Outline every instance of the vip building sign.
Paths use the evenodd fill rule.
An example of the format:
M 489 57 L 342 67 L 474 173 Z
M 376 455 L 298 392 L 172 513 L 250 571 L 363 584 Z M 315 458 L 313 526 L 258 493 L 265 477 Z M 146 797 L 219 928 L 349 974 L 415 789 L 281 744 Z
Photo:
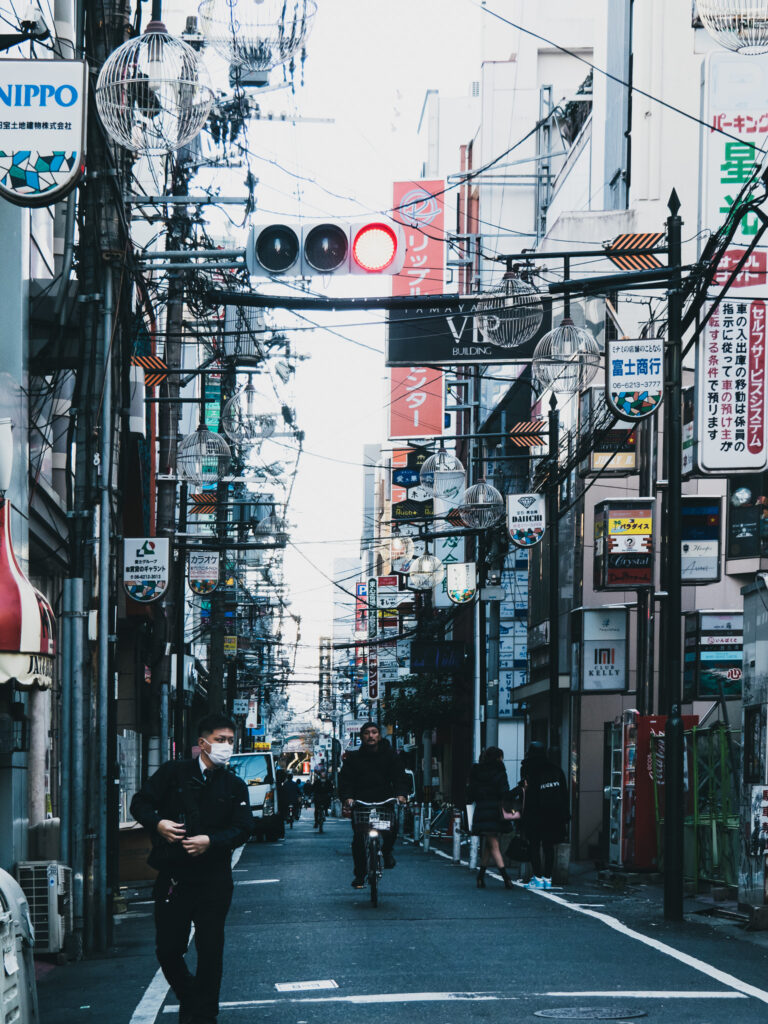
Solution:
M 1 60 L 0 65 L 0 196 L 19 206 L 36 207 L 49 205 L 61 199 L 75 186 L 84 169 L 87 101 L 87 66 L 85 62 L 64 60 Z
M 217 588 L 219 581 L 219 555 L 215 552 L 191 552 L 188 557 L 188 584 L 191 591 L 197 595 L 202 596 L 210 594 Z
M 509 535 L 512 542 L 516 547 L 526 549 L 531 548 L 543 540 L 546 524 L 546 504 L 544 495 L 534 494 L 512 494 L 507 496 L 507 520 Z
M 593 582 L 595 590 L 625 590 L 654 587 L 654 502 L 650 499 L 614 499 L 595 505 L 594 550 L 594 577 Z
M 167 589 L 169 577 L 169 538 L 124 538 L 124 559 L 123 582 L 126 592 L 130 598 L 141 603 L 150 603 L 160 598 Z
M 606 399 L 609 406 L 620 419 L 632 422 L 648 417 L 658 410 L 663 398 L 664 382 L 664 360 L 663 341 L 656 339 L 614 339 L 607 342 L 606 349 Z
M 696 425 L 698 466 L 702 473 L 719 475 L 762 472 L 768 465 L 768 403 L 766 393 L 766 375 L 768 368 L 766 349 L 766 303 L 760 300 L 728 301 L 721 303 L 711 318 L 697 345 Z

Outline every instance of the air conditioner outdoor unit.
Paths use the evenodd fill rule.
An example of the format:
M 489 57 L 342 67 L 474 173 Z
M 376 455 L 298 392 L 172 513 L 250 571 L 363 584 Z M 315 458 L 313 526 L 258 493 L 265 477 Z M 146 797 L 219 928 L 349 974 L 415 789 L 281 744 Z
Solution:
M 35 948 L 36 952 L 57 953 L 62 951 L 65 937 L 73 928 L 72 873 L 71 868 L 58 862 L 30 861 L 17 863 L 16 877 L 28 901 L 31 918 L 35 933 Z

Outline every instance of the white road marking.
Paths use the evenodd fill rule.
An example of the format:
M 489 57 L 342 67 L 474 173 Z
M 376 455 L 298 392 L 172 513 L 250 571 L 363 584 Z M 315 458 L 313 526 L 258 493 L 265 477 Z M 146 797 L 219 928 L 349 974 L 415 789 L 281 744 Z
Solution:
M 168 994 L 170 987 L 164 977 L 162 970 L 158 969 L 134 1011 L 130 1020 L 129 1024 L 155 1024 L 159 1012 Z M 245 847 L 242 845 L 233 852 L 231 864 L 233 868 L 237 865 Z M 194 933 L 194 925 L 190 932 L 190 942 Z M 174 1012 L 179 1012 L 177 1006 Z
M 326 980 L 317 980 L 301 982 L 297 982 L 275 983 L 275 989 L 279 992 L 308 991 L 311 990 L 338 989 L 338 984 L 333 980 L 330 979 Z
M 720 991 L 578 991 L 576 992 L 551 992 L 537 993 L 538 996 L 565 998 L 592 998 L 669 999 L 744 999 L 748 997 L 742 992 Z
M 382 993 L 362 995 L 318 997 L 297 997 L 280 999 L 250 1000 L 220 1003 L 221 1009 L 232 1009 L 291 1004 L 312 1004 L 341 1003 L 359 1005 L 384 1004 L 396 1003 L 403 1004 L 422 1002 L 471 1002 L 516 1001 L 518 996 L 495 993 L 429 992 L 413 993 Z M 170 1013 L 178 1012 L 178 1006 L 166 1006 L 163 1012 Z
M 520 880 L 513 883 L 538 897 L 547 899 L 561 906 L 599 921 L 614 930 L 684 964 L 731 989 L 768 1004 L 768 991 L 756 987 L 697 958 L 691 956 L 667 944 L 639 932 L 625 925 L 616 918 L 592 909 L 588 906 L 571 902 L 548 890 L 528 889 Z M 438 855 L 448 859 L 453 859 L 443 851 L 435 850 Z M 491 877 L 501 880 L 501 876 L 490 870 Z M 462 859 L 461 864 L 468 867 L 468 861 Z
M 270 879 L 242 880 L 235 881 L 235 885 L 239 886 L 243 886 L 267 884 L 272 884 L 277 883 L 281 880 L 274 878 Z

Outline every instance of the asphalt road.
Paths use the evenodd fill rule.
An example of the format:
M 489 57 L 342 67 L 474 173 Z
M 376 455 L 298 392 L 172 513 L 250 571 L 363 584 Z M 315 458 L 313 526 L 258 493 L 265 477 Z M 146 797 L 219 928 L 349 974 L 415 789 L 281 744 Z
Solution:
M 235 899 L 228 920 L 220 1024 L 388 1024 L 413 1024 L 424 1018 L 435 1024 L 536 1021 L 536 1011 L 573 1011 L 570 1019 L 608 1019 L 583 1015 L 590 1007 L 613 1013 L 616 1020 L 646 1019 L 659 1024 L 745 1024 L 768 1021 L 768 948 L 735 930 L 726 934 L 703 923 L 666 924 L 657 909 L 629 912 L 619 896 L 584 884 L 547 894 L 504 889 L 500 881 L 489 877 L 486 890 L 477 890 L 469 870 L 407 845 L 397 844 L 398 867 L 385 873 L 378 910 L 371 907 L 367 891 L 352 890 L 349 822 L 329 820 L 322 836 L 314 832 L 307 811 L 282 844 L 248 844 L 237 863 Z M 41 1024 L 64 1024 L 109 1020 L 111 1024 L 175 1024 L 177 1007 L 153 961 L 151 907 L 138 892 L 118 928 L 115 955 L 54 970 L 40 983 Z

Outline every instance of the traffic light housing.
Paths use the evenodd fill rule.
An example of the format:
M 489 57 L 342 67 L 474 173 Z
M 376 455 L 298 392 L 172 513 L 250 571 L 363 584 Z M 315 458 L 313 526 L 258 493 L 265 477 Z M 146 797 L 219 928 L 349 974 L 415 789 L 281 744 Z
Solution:
M 400 225 L 381 218 L 371 218 L 366 220 L 346 221 L 279 222 L 256 225 L 251 228 L 246 251 L 246 262 L 250 275 L 258 277 L 298 277 L 335 274 L 374 274 L 395 275 L 403 269 L 406 251 L 405 234 Z

